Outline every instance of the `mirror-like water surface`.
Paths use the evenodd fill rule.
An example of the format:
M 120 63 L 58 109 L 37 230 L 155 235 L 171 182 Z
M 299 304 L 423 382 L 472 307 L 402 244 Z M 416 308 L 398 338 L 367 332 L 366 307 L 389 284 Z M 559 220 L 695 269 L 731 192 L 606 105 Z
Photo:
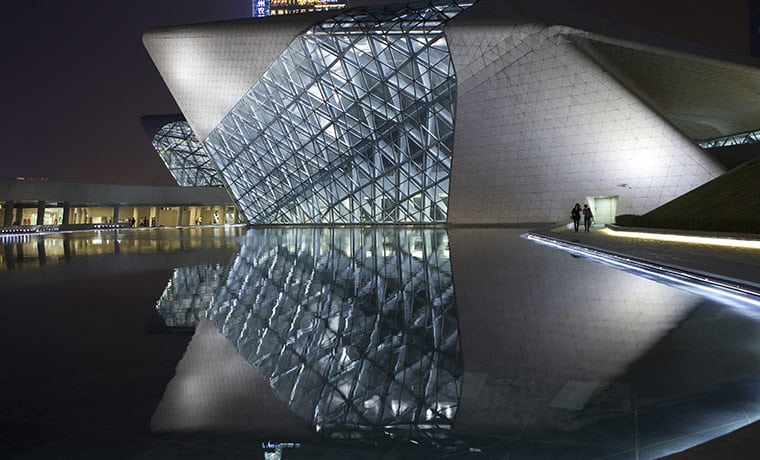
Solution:
M 152 458 L 358 458 L 654 458 L 687 448 L 760 419 L 760 322 L 753 309 L 736 302 L 726 304 L 528 241 L 515 229 L 299 228 L 122 231 L 59 235 L 4 241 L 0 279 L 3 350 L 8 350 L 0 409 L 3 431 L 1 453 L 9 458 L 85 457 Z

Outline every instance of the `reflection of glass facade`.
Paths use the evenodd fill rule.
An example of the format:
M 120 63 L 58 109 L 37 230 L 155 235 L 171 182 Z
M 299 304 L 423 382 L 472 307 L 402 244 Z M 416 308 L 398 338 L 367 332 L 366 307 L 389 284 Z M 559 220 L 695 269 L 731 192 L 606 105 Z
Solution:
M 436 439 L 447 434 L 457 411 L 463 372 L 456 305 L 445 230 L 398 231 L 387 229 L 272 229 L 247 237 L 207 315 L 247 361 L 259 370 L 295 412 L 313 423 L 319 433 L 335 438 L 373 438 L 389 434 Z
M 209 136 L 205 144 L 249 223 L 446 222 L 456 94 L 456 79 L 442 25 L 475 1 L 432 0 L 411 5 L 349 10 L 307 30 L 290 45 Z
M 210 306 L 224 271 L 225 266 L 217 265 L 202 265 L 176 268 L 171 279 L 168 283 L 156 306 L 158 313 L 164 318 L 166 326 L 171 327 L 194 328 Z
M 181 186 L 199 186 L 214 187 L 223 185 L 201 142 L 197 139 L 190 126 L 186 121 L 176 121 L 167 124 L 157 131 L 152 140 L 152 144 L 176 181 Z

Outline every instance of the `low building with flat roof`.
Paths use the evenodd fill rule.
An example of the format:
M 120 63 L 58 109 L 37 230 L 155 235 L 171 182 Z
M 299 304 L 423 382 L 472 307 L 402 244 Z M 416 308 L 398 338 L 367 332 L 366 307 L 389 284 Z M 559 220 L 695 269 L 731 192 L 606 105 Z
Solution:
M 40 180 L 0 180 L 0 214 L 2 218 L 0 231 L 13 232 L 24 226 L 31 232 L 40 226 L 50 226 L 52 230 L 71 228 L 86 228 L 91 225 L 136 226 L 181 226 L 238 223 L 238 217 L 235 207 L 225 189 L 221 187 L 168 187 L 71 183 Z

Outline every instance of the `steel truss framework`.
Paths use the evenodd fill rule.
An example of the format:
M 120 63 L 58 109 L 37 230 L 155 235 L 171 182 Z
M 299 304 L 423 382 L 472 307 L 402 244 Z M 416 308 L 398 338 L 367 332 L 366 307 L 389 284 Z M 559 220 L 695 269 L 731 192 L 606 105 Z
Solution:
M 430 0 L 409 5 L 351 9 L 315 26 L 296 38 L 207 138 L 205 144 L 248 223 L 417 223 L 446 222 L 456 99 L 456 79 L 442 25 L 476 1 Z
M 203 145 L 197 138 L 189 125 L 186 121 L 176 121 L 163 126 L 152 139 L 152 144 L 176 181 L 181 186 L 196 186 L 215 187 L 224 186 Z
M 709 149 L 711 148 L 726 147 L 736 145 L 757 143 L 760 142 L 760 130 L 754 131 L 725 136 L 699 142 L 698 145 L 703 148 Z
M 297 414 L 310 421 L 319 433 L 333 438 L 378 439 L 390 434 L 443 441 L 455 417 L 461 392 L 463 369 L 456 305 L 448 251 L 448 239 L 445 230 L 347 229 L 270 229 L 248 234 L 207 315 L 236 347 L 241 355 L 269 380 L 275 390 Z

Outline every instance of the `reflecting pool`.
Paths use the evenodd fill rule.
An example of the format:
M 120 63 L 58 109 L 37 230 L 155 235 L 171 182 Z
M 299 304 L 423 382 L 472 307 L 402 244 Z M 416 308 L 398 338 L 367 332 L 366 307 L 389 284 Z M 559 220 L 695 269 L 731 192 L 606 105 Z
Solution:
M 9 458 L 393 458 L 658 458 L 727 433 L 760 419 L 760 318 L 755 307 L 675 287 L 523 239 L 524 230 L 501 228 L 307 227 L 237 228 L 95 232 L 0 240 L 0 311 L 5 329 L 0 344 L 9 353 L 2 376 L 0 455 Z

